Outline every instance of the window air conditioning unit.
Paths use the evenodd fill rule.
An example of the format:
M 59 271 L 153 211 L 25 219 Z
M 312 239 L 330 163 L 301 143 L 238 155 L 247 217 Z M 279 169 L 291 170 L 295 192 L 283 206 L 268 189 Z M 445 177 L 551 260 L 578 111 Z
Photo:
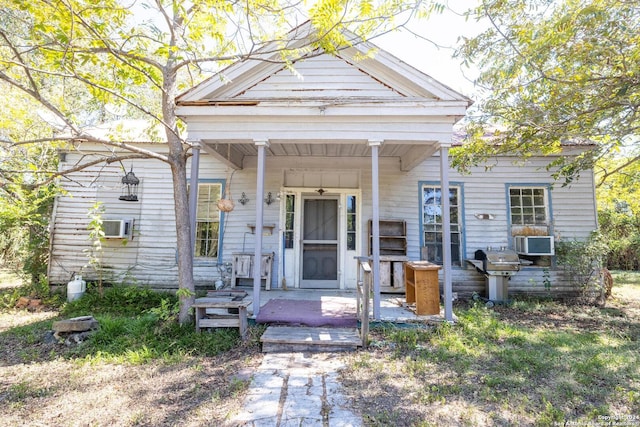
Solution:
M 518 254 L 527 255 L 554 255 L 554 240 L 553 236 L 515 236 L 515 249 Z
M 102 221 L 102 228 L 104 232 L 104 238 L 130 238 L 132 234 L 133 228 L 133 219 L 129 220 L 119 219 L 116 220 L 112 219 L 108 219 Z

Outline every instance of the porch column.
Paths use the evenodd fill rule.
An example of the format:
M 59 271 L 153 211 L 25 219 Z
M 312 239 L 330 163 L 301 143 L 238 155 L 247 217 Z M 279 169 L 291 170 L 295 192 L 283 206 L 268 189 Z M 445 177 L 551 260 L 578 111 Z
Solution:
M 199 169 L 199 165 L 201 145 L 200 140 L 190 141 L 192 150 L 190 177 L 189 203 L 190 226 L 191 238 L 191 247 L 193 252 L 195 246 L 196 225 L 197 213 L 197 199 L 198 191 Z
M 443 256 L 443 278 L 444 298 L 445 320 L 449 322 L 453 322 L 452 307 L 452 287 L 451 238 L 450 213 L 449 186 L 449 160 L 448 162 L 449 148 L 448 144 L 440 147 L 440 164 L 441 186 L 442 222 L 443 233 L 442 234 Z
M 253 140 L 258 150 L 256 180 L 257 178 L 256 191 L 256 209 L 255 232 L 255 245 L 253 275 L 253 315 L 257 316 L 260 309 L 261 273 L 261 265 L 262 245 L 263 227 L 264 195 L 265 161 L 266 153 L 265 149 L 270 145 L 267 139 L 263 140 Z
M 379 168 L 378 162 L 379 148 L 382 144 L 382 140 L 369 140 L 369 145 L 371 148 L 371 159 L 372 163 L 371 167 L 372 179 L 372 248 L 373 265 L 372 267 L 373 279 L 373 292 L 374 296 L 373 307 L 373 315 L 375 320 L 380 320 L 380 259 L 379 230 Z

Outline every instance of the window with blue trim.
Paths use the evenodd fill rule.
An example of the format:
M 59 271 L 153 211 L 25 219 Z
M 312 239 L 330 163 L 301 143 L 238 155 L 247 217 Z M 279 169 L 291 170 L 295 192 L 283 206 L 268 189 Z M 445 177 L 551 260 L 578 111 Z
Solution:
M 220 230 L 220 223 L 221 213 L 217 206 L 217 202 L 221 199 L 222 187 L 222 183 L 198 183 L 198 197 L 196 217 L 195 248 L 195 257 L 201 257 L 214 258 L 218 257 L 219 252 Z
M 421 205 L 424 254 L 424 258 L 429 261 L 438 264 L 443 264 L 443 247 L 442 243 L 443 237 L 441 196 L 442 197 L 441 187 L 436 185 L 430 185 L 426 184 L 422 186 L 422 201 Z M 449 189 L 450 215 L 451 243 L 452 265 L 460 266 L 462 257 L 462 239 L 461 232 L 462 228 L 461 223 L 460 188 L 452 185 Z
M 545 187 L 521 187 L 511 186 L 509 189 L 509 201 L 510 217 L 512 226 L 544 226 L 548 225 L 548 213 L 546 191 Z

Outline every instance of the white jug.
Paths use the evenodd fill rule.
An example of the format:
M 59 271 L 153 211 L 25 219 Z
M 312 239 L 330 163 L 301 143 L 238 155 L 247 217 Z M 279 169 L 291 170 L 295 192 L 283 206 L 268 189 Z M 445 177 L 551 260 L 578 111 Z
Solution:
M 86 289 L 86 281 L 82 280 L 82 276 L 76 275 L 74 279 L 67 284 L 67 301 L 70 302 L 80 298 L 85 293 Z

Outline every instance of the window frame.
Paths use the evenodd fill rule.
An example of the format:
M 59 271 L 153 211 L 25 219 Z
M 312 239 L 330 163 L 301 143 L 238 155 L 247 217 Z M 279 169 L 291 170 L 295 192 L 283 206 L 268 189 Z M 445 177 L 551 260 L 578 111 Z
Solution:
M 193 243 L 194 264 L 205 264 L 213 261 L 217 264 L 221 264 L 223 257 L 223 244 L 225 216 L 225 212 L 220 211 L 217 207 L 217 201 L 210 201 L 218 212 L 218 244 L 217 255 L 212 257 L 204 256 L 200 256 L 196 254 L 196 242 Z M 226 186 L 226 179 L 198 179 L 198 195 L 200 190 L 200 185 L 220 185 L 220 198 L 224 197 L 224 193 Z M 197 240 L 197 229 L 198 225 L 197 208 L 196 206 L 196 221 L 194 234 Z M 191 191 L 191 182 L 188 182 L 188 191 Z
M 346 194 L 344 199 L 345 207 L 345 247 L 347 251 L 357 251 L 358 247 L 358 243 L 357 239 L 358 233 L 358 218 L 359 212 L 358 201 L 358 196 L 354 194 Z M 352 211 L 349 207 L 352 206 Z
M 284 238 L 284 249 L 294 249 L 295 245 L 296 217 L 296 208 L 297 198 L 295 193 L 285 193 L 284 198 L 284 224 L 283 228 Z
M 509 238 L 513 239 L 513 232 L 514 228 L 522 227 L 523 228 L 527 227 L 538 228 L 546 227 L 549 235 L 553 235 L 553 211 L 551 193 L 551 185 L 544 183 L 507 183 L 505 185 L 506 211 L 509 233 Z M 534 224 L 514 224 L 512 215 L 511 192 L 514 189 L 542 189 L 544 193 L 545 221 L 543 224 L 536 224 L 534 219 Z M 535 203 L 533 207 L 535 210 Z
M 465 227 L 464 198 L 464 184 L 461 182 L 449 182 L 449 190 L 457 189 L 458 195 L 457 211 L 458 222 L 451 222 L 450 227 L 456 225 L 458 229 L 457 233 L 459 236 L 457 245 L 459 246 L 457 253 L 458 255 L 458 261 L 453 261 L 454 258 L 453 253 L 454 239 L 451 239 L 452 251 L 452 267 L 457 267 L 464 268 L 464 259 L 466 254 Z M 419 219 L 420 245 L 422 248 L 427 246 L 425 239 L 424 204 L 423 196 L 425 187 L 433 187 L 441 190 L 442 186 L 440 181 L 418 181 L 418 205 Z M 437 261 L 429 260 L 428 261 L 441 265 L 443 262 L 438 263 Z M 438 223 L 442 229 L 442 223 Z M 442 235 L 443 230 L 438 231 Z

